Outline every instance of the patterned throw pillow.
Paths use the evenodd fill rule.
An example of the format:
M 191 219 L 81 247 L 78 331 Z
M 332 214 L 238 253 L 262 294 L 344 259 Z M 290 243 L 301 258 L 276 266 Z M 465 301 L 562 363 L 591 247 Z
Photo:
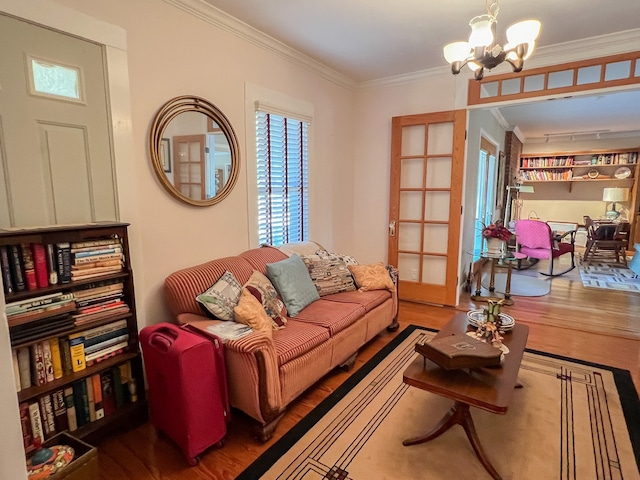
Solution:
M 357 261 L 354 257 L 347 255 L 342 255 L 335 253 L 330 252 L 326 250 L 318 250 L 314 253 L 318 256 L 323 259 L 328 259 L 337 258 L 341 260 L 348 265 L 358 265 Z
M 286 320 L 287 311 L 284 303 L 278 297 L 278 293 L 268 278 L 259 271 L 254 270 L 250 278 L 244 286 L 262 305 L 267 314 L 272 320 L 274 329 L 282 328 L 286 325 L 287 319 Z
M 271 318 L 267 314 L 261 303 L 245 287 L 242 291 L 238 305 L 234 309 L 235 317 L 237 322 L 250 326 L 255 331 L 259 331 L 264 333 L 270 338 L 272 338 L 273 327 Z
M 356 289 L 352 275 L 346 263 L 337 255 L 333 255 L 323 258 L 318 255 L 307 255 L 302 258 L 308 270 L 310 276 L 317 290 L 320 297 L 336 293 L 348 291 L 352 291 Z
M 234 320 L 234 308 L 237 304 L 240 298 L 242 291 L 242 286 L 231 272 L 226 271 L 213 286 L 203 293 L 197 296 L 196 299 L 205 309 L 215 317 L 222 320 Z
M 395 287 L 390 275 L 382 261 L 378 263 L 369 265 L 349 265 L 350 270 L 354 276 L 356 284 L 358 287 L 359 291 L 365 291 L 381 289 L 386 289 L 390 291 L 395 291 Z

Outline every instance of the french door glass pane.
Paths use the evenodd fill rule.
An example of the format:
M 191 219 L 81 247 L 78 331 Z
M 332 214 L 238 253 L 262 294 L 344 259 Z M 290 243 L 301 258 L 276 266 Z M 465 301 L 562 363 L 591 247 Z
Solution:
M 429 158 L 427 162 L 427 169 L 426 188 L 451 188 L 451 157 L 438 157 L 436 158 Z
M 430 124 L 428 128 L 428 141 L 427 154 L 429 155 L 444 154 L 451 154 L 453 146 L 453 125 L 450 121 L 446 123 Z
M 420 251 L 420 245 L 421 239 L 420 235 L 421 225 L 417 223 L 407 223 L 401 222 L 398 227 L 398 250 L 412 251 L 416 252 Z
M 425 125 L 415 125 L 413 126 L 406 126 L 402 128 L 402 147 L 401 156 L 416 156 L 414 155 L 422 156 L 425 152 Z
M 421 158 L 413 158 L 409 159 L 403 159 L 401 162 L 401 171 L 400 188 L 422 188 L 423 184 L 424 170 L 424 160 Z
M 407 220 L 420 220 L 422 213 L 422 192 L 400 192 L 400 200 L 399 211 L 400 219 Z
M 403 281 L 418 282 L 418 278 L 420 265 L 420 256 L 416 254 L 398 253 L 398 261 L 399 279 Z
M 424 224 L 424 234 L 423 251 L 433 253 L 439 253 L 446 254 L 448 245 L 448 225 L 432 224 Z
M 442 221 L 449 222 L 449 210 L 450 192 L 446 191 L 429 191 L 425 193 L 425 211 L 424 220 L 429 221 Z
M 446 257 L 424 255 L 422 262 L 422 282 L 437 285 L 446 285 L 446 271 L 447 261 Z

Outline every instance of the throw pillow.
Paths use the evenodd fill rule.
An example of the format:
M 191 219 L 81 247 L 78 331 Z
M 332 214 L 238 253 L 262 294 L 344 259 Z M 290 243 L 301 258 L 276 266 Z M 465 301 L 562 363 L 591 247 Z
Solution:
M 292 256 L 284 260 L 266 265 L 267 275 L 274 285 L 280 294 L 285 304 L 290 317 L 295 317 L 301 310 L 314 301 L 320 298 L 315 286 L 309 275 L 306 265 L 297 254 L 293 254 Z
M 240 298 L 242 290 L 242 286 L 231 272 L 226 271 L 208 290 L 196 297 L 196 300 L 210 313 L 216 318 L 229 321 L 234 319 L 234 308 L 237 304 Z
M 329 259 L 337 257 L 338 258 L 348 265 L 358 265 L 357 260 L 352 256 L 339 254 L 330 252 L 326 250 L 321 249 L 316 251 L 315 254 L 324 259 Z
M 278 297 L 278 293 L 268 278 L 259 271 L 254 270 L 250 278 L 244 286 L 261 304 L 269 317 L 272 319 L 273 329 L 283 328 L 287 321 L 286 317 L 287 313 L 284 303 Z
M 238 304 L 234 309 L 235 317 L 237 322 L 250 326 L 255 331 L 263 332 L 270 338 L 272 338 L 273 329 L 271 320 L 260 302 L 245 288 L 242 291 Z
M 302 257 L 311 278 L 317 290 L 320 297 L 336 293 L 347 291 L 352 291 L 356 289 L 352 275 L 346 263 L 338 256 L 331 256 L 327 258 L 323 258 L 318 255 L 308 255 Z
M 379 261 L 379 263 L 368 265 L 349 265 L 350 270 L 354 276 L 356 284 L 360 291 L 366 291 L 380 289 L 387 289 L 392 292 L 395 291 L 395 287 L 389 273 L 383 263 Z

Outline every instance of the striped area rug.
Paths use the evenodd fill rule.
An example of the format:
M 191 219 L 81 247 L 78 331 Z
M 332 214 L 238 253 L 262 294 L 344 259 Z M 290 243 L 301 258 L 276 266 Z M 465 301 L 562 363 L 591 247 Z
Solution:
M 414 343 L 433 337 L 433 331 L 411 325 L 355 373 L 331 395 L 263 454 L 239 476 L 237 480 L 274 479 L 335 480 L 422 479 L 438 480 L 465 479 L 483 480 L 491 478 L 477 458 L 461 427 L 455 426 L 431 442 L 404 447 L 403 440 L 423 433 L 431 428 L 451 406 L 451 400 L 407 385 L 402 380 L 403 370 L 415 358 Z M 471 412 L 478 435 L 487 455 L 503 480 L 580 479 L 589 480 L 638 479 L 640 458 L 640 403 L 629 372 L 538 352 L 526 351 L 520 368 L 519 381 L 523 387 L 515 390 L 507 414 L 499 415 L 472 408 Z M 479 380 L 483 377 L 481 368 L 477 373 Z
M 603 263 L 593 263 L 589 265 L 584 264 L 580 265 L 580 273 L 583 285 L 586 287 L 609 289 L 630 292 L 640 292 L 640 276 L 636 274 L 628 268 L 621 266 L 616 266 Z

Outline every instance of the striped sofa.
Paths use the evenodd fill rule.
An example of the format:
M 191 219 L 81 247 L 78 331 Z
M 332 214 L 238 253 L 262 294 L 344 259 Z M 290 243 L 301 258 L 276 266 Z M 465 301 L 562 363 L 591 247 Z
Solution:
M 358 349 L 384 329 L 396 330 L 397 296 L 387 290 L 353 291 L 327 295 L 309 305 L 294 318 L 289 318 L 285 328 L 274 331 L 272 340 L 258 331 L 224 344 L 230 400 L 232 406 L 244 412 L 256 421 L 256 436 L 264 442 L 270 438 L 287 405 L 336 366 L 352 365 Z M 164 281 L 165 296 L 170 310 L 180 324 L 189 324 L 203 330 L 214 321 L 204 316 L 195 298 L 213 284 L 227 269 L 244 285 L 255 269 L 266 275 L 266 265 L 288 258 L 283 250 L 266 246 L 244 252 L 237 256 L 218 259 L 172 273 Z

